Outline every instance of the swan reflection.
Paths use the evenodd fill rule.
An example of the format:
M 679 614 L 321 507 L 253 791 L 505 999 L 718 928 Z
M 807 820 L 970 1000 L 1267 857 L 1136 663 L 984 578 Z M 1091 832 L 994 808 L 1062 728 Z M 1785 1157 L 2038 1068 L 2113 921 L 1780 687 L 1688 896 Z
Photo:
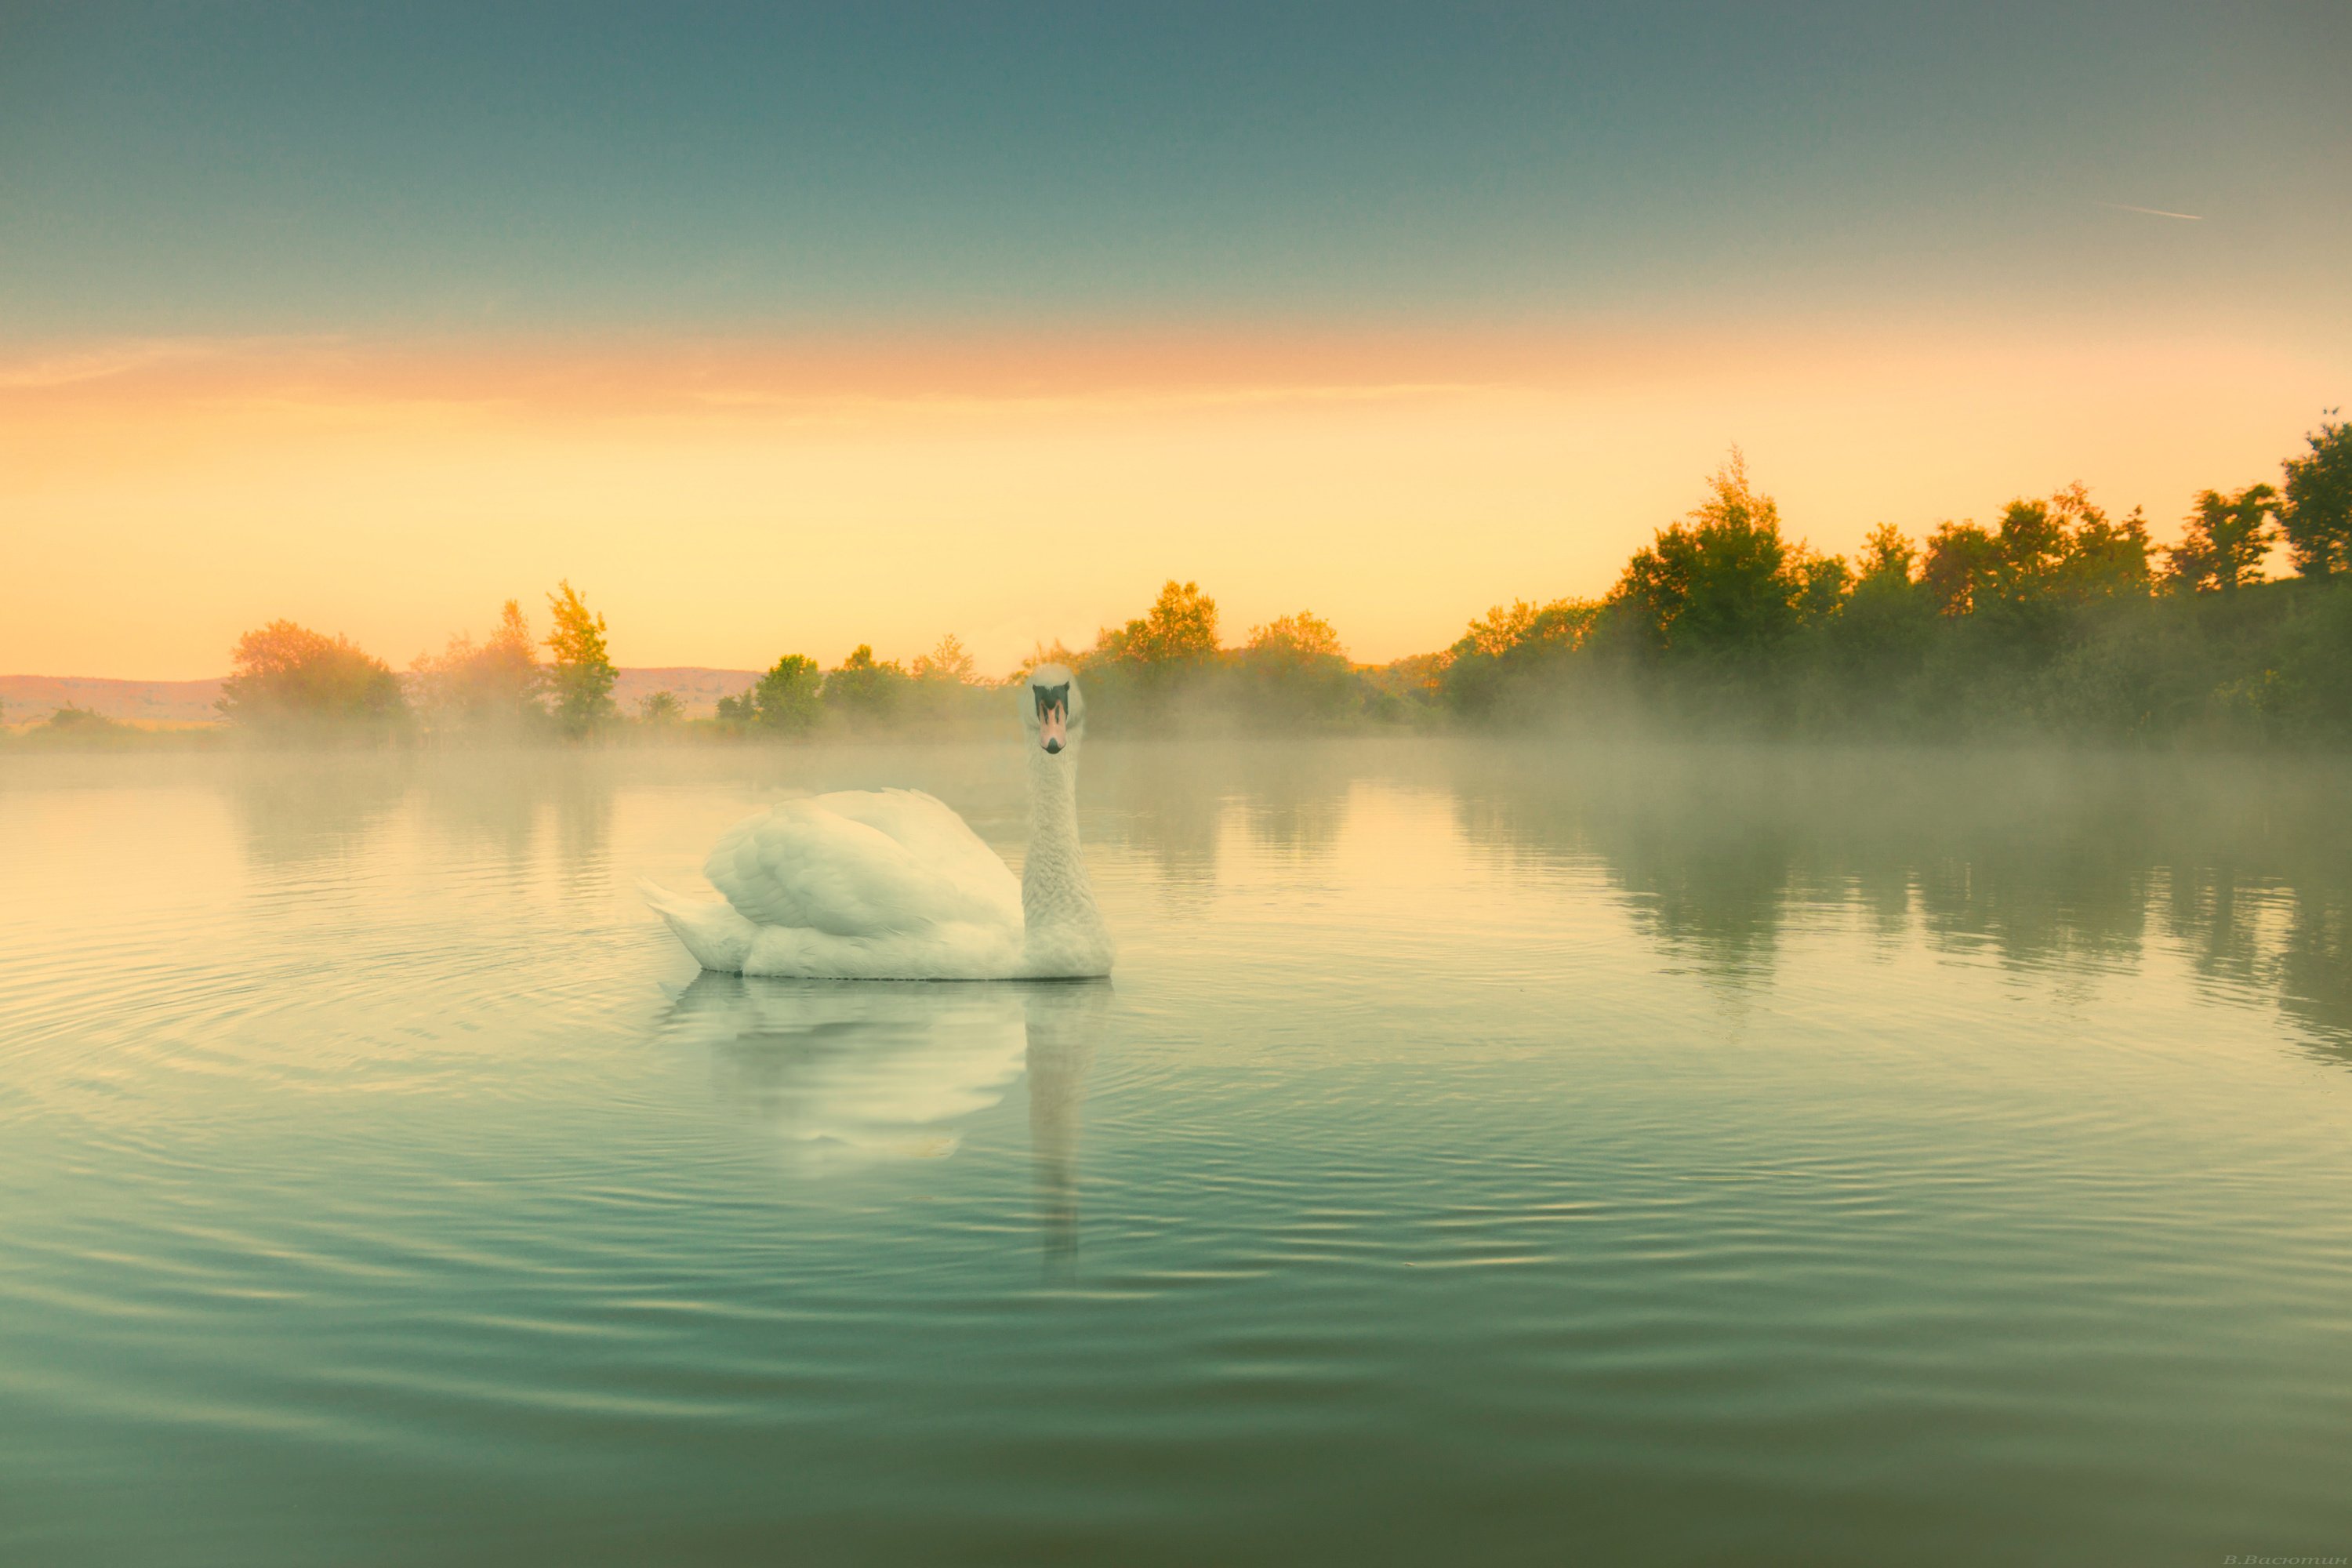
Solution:
M 1112 989 L 1106 981 L 1059 984 L 1039 984 L 1024 987 L 1033 1168 L 1047 1275 L 1063 1279 L 1075 1275 L 1078 1237 L 1078 1152 L 1085 1084 L 1095 1049 L 1108 1018 Z
M 961 1122 L 1000 1103 L 1026 1072 L 1034 1177 L 1049 1269 L 1067 1269 L 1076 1251 L 1079 1134 L 1087 1071 L 1109 1014 L 1111 989 L 1107 982 L 961 984 L 761 980 L 705 971 L 675 997 L 663 1033 L 707 1045 L 729 1092 L 772 1126 L 790 1152 L 813 1167 L 953 1154 L 961 1143 Z

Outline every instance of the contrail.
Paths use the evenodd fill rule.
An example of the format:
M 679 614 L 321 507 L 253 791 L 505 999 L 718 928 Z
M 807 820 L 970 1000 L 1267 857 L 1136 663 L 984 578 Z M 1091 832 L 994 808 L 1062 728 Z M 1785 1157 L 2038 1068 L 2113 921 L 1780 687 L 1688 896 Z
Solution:
M 2204 221 L 2202 216 L 2103 201 L 2095 204 L 2107 209 L 2189 221 Z

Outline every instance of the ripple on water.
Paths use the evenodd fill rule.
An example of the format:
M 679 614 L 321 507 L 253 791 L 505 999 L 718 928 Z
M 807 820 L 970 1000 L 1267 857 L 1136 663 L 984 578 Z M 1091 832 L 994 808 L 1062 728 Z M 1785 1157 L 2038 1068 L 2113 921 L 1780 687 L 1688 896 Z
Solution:
M 2312 912 L 2346 907 L 2285 846 L 2254 844 L 2229 901 L 2141 816 L 2095 815 L 2067 828 L 2101 855 L 2015 855 L 1958 805 L 1892 815 L 1838 783 L 1618 781 L 1602 769 L 1335 748 L 1235 778 L 1106 749 L 1088 829 L 1125 960 L 1107 991 L 915 987 L 856 993 L 695 982 L 625 889 L 637 867 L 686 865 L 760 793 L 742 760 L 580 759 L 458 784 L 426 768 L 384 784 L 341 771 L 78 798 L 75 786 L 6 785 L 24 898 L 0 915 L 0 1556 L 315 1561 L 327 1520 L 389 1560 L 555 1550 L 583 1560 L 738 1558 L 786 1539 L 813 1560 L 1548 1560 L 1561 1543 L 1636 1560 L 1719 1561 L 1806 1546 L 1823 1562 L 2145 1559 L 2351 1533 L 2332 1458 L 2352 1440 L 2347 1092 Z M 1017 784 L 947 753 L 908 754 L 913 777 L 1017 836 Z M 812 786 L 830 762 L 814 751 L 763 762 Z M 93 847 L 120 812 L 138 818 L 136 850 Z

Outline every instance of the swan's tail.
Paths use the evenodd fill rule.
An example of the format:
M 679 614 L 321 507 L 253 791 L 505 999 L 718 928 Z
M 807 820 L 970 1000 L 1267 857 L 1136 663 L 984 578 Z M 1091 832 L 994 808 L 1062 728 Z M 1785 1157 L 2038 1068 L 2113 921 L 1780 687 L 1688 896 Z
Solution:
M 705 969 L 728 973 L 740 973 L 756 928 L 729 903 L 689 899 L 672 892 L 641 876 L 635 884 L 642 897 L 665 921 L 682 943 Z

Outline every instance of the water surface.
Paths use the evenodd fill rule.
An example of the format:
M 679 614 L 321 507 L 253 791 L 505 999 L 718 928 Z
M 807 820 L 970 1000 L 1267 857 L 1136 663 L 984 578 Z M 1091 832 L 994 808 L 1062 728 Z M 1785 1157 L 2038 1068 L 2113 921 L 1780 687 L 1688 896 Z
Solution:
M 1327 743 L 1212 751 L 1097 744 L 1085 762 L 1084 831 L 1123 962 L 1108 985 L 811 986 L 698 975 L 631 889 L 638 874 L 682 886 L 724 826 L 789 790 L 898 782 L 933 787 L 1018 862 L 1020 758 L 1008 747 L 386 758 L 6 759 L 0 775 L 0 1560 L 46 1563 L 569 1562 L 2216 1562 L 2228 1553 L 2352 1552 L 2342 1457 L 2352 1450 L 2352 849 L 2342 768 L 2298 763 Z

